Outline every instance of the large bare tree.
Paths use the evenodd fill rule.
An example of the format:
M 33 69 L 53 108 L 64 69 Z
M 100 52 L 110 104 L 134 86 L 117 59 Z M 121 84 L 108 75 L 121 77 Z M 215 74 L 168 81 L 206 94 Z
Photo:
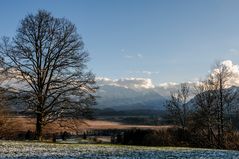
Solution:
M 25 99 L 29 105 L 29 109 L 35 113 L 36 119 L 36 138 L 41 141 L 42 137 L 42 129 L 46 124 L 54 121 L 63 116 L 78 112 L 87 108 L 95 102 L 94 93 L 96 89 L 94 75 L 90 72 L 86 70 L 86 64 L 88 60 L 88 53 L 85 51 L 82 39 L 77 32 L 77 28 L 68 20 L 64 18 L 55 18 L 48 12 L 44 10 L 39 10 L 36 15 L 30 14 L 28 15 L 22 20 L 15 36 L 12 40 L 4 38 L 1 45 L 1 54 L 5 61 L 5 65 L 8 69 L 8 73 L 12 73 L 17 81 L 24 83 L 27 87 L 21 90 L 22 93 L 26 94 Z

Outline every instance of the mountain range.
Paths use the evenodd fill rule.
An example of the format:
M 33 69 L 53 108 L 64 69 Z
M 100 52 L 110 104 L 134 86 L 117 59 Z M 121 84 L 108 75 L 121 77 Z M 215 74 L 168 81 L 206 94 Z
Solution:
M 99 85 L 99 89 L 97 93 L 98 98 L 97 99 L 97 103 L 96 108 L 100 109 L 111 108 L 117 110 L 124 110 L 141 109 L 160 110 L 164 110 L 164 104 L 168 97 L 169 97 L 170 93 L 178 89 L 179 85 L 175 83 L 166 83 L 159 86 L 154 86 L 150 79 L 135 78 L 115 80 L 101 78 L 96 80 Z

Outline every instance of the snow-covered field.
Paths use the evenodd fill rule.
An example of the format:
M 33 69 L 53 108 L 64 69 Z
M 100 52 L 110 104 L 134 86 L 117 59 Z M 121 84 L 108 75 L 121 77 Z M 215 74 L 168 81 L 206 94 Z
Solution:
M 239 159 L 239 151 L 226 151 L 218 150 L 198 149 L 182 148 L 158 147 L 150 147 L 128 146 L 107 145 L 73 144 L 58 144 L 42 143 L 24 142 L 4 141 L 0 141 L 0 158 L 43 158 L 41 159 L 50 158 L 64 158 L 68 159 L 72 158 L 87 159 L 91 158 L 94 159 L 152 159 L 171 158 L 169 159 L 178 158 L 185 158 L 202 159 L 207 158 L 224 159 Z

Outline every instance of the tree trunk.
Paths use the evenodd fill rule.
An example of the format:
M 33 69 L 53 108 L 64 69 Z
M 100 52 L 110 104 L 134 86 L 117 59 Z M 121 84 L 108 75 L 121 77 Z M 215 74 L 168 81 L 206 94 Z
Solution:
M 223 139 L 224 141 L 224 135 L 223 137 L 224 133 L 224 126 L 223 128 L 224 124 L 224 119 L 223 121 L 224 115 L 224 109 L 223 105 L 224 107 L 223 103 L 224 105 L 223 101 L 224 95 L 223 97 L 223 92 L 222 79 L 220 79 L 220 92 L 219 90 L 220 96 L 220 100 L 219 115 L 219 132 L 220 130 L 219 139 L 219 143 L 220 141 L 219 145 L 221 149 L 224 144 L 223 141 L 224 143 Z
M 211 128 L 210 125 L 211 124 L 208 124 L 207 137 L 210 144 L 211 144 L 211 129 L 209 128 Z
M 42 141 L 42 114 L 40 113 L 37 114 L 36 127 L 36 140 Z

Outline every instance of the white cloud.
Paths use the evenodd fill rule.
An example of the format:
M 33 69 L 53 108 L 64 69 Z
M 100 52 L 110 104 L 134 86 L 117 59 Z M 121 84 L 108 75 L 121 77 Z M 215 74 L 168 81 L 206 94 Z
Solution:
M 156 72 L 150 71 L 142 71 L 143 74 L 151 75 L 154 74 L 159 74 L 159 72 L 155 71 Z
M 107 78 L 99 77 L 96 78 L 98 84 L 101 85 L 112 85 L 126 88 L 137 89 L 144 89 L 155 88 L 154 84 L 152 83 L 151 79 L 145 78 L 129 78 L 115 79 L 115 80 Z
M 142 59 L 143 57 L 143 55 L 141 54 L 135 54 L 137 55 L 133 54 L 126 54 L 125 53 L 124 58 L 129 59 Z
M 159 74 L 159 72 L 157 71 L 153 71 L 144 70 L 140 71 L 129 71 L 130 74 L 142 74 L 150 76 L 154 74 Z
M 153 72 L 149 71 L 142 71 L 143 74 L 152 75 Z
M 127 59 L 142 59 L 143 57 L 144 56 L 140 53 L 130 53 L 126 50 L 122 48 L 120 51 L 124 54 L 123 57 Z
M 223 66 L 226 66 L 232 74 L 232 76 L 227 83 L 228 87 L 233 86 L 239 86 L 239 65 L 235 64 L 233 64 L 231 60 L 227 60 L 220 62 L 219 67 L 212 70 L 211 75 L 214 76 L 214 74 L 220 70 Z
M 239 50 L 235 49 L 233 49 L 233 48 L 229 50 L 229 54 L 230 53 L 234 55 L 239 55 Z
M 138 58 L 143 58 L 143 55 L 139 53 L 137 55 Z
M 155 87 L 152 83 L 151 79 L 137 78 L 124 78 L 126 79 L 121 79 L 117 80 L 117 83 L 123 86 L 125 86 L 129 88 L 144 88 L 148 89 L 149 88 L 153 88 Z
M 179 83 L 171 82 L 165 82 L 167 83 L 163 83 L 158 86 L 161 87 L 165 89 L 174 87 L 179 85 Z
M 128 59 L 132 59 L 134 57 L 130 55 L 124 55 L 124 58 Z

